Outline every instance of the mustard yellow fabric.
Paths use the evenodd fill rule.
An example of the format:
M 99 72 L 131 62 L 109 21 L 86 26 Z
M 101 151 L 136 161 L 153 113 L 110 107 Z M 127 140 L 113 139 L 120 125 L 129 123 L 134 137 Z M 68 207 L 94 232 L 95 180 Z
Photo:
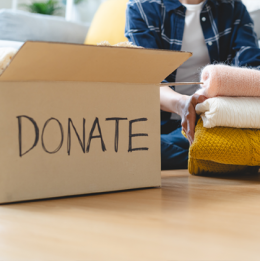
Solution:
M 124 35 L 125 25 L 125 17 L 126 5 L 129 0 L 109 0 L 103 3 L 102 3 L 95 15 L 92 22 L 85 40 L 85 44 L 92 44 L 96 45 L 96 44 L 106 40 L 112 45 L 120 42 L 127 41 L 127 39 Z
M 189 150 L 189 158 L 188 169 L 191 174 L 201 174 L 205 172 L 219 173 L 234 172 L 239 172 L 248 170 L 247 166 L 260 166 L 260 129 L 243 129 L 222 127 L 208 128 L 204 128 L 201 118 L 196 125 L 194 141 Z
M 258 167 L 254 166 L 250 166 L 234 165 L 217 163 L 212 161 L 193 159 L 195 158 L 189 158 L 188 163 L 188 169 L 190 173 L 190 174 L 197 175 L 219 174 L 243 173 L 248 172 L 253 173 L 257 173 L 258 171 Z

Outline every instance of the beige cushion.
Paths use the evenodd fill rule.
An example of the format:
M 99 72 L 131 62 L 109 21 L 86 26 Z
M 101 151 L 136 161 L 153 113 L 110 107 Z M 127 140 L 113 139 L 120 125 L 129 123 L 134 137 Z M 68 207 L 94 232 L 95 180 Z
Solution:
M 127 39 L 124 35 L 125 25 L 125 17 L 126 5 L 129 0 L 108 0 L 101 5 L 95 15 L 88 32 L 85 42 L 85 44 L 96 44 L 103 41 L 107 41 L 112 45 L 120 42 L 127 41 Z

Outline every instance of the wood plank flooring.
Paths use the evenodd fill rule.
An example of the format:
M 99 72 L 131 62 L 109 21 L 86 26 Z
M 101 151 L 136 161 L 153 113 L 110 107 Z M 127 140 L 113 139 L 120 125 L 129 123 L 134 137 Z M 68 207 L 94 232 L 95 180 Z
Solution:
M 250 174 L 237 176 L 207 177 L 191 176 L 187 170 L 162 171 L 162 187 L 158 188 L 92 195 L 5 205 L 0 206 L 0 260 L 53 260 L 177 260 L 260 260 L 260 174 L 254 175 Z

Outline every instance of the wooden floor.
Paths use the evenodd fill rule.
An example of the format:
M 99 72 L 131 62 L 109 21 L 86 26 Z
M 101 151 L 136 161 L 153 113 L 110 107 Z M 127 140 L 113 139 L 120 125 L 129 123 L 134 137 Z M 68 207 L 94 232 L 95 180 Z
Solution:
M 236 177 L 200 177 L 188 175 L 188 170 L 162 171 L 162 188 L 147 189 L 67 198 L 5 205 L 0 206 L 0 260 L 97 260 L 260 260 L 260 175 L 247 175 Z

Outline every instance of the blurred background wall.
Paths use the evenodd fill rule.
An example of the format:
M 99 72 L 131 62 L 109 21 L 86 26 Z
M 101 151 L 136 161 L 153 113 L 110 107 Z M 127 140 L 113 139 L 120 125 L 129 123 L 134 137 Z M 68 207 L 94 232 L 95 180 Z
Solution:
M 73 20 L 76 22 L 90 23 L 92 20 L 94 15 L 98 8 L 101 3 L 107 1 L 105 0 L 82 0 L 78 1 L 76 0 L 78 3 L 73 6 Z M 16 2 L 16 7 L 18 10 L 22 10 L 27 11 L 27 9 L 22 5 L 26 4 L 30 4 L 33 2 L 43 2 L 48 0 L 15 0 Z M 66 1 L 67 0 L 56 0 L 61 8 L 55 15 L 65 17 Z M 13 0 L 0 0 L 0 9 L 5 8 L 9 9 L 13 8 Z
M 89 23 L 91 22 L 96 11 L 101 3 L 106 1 L 108 0 L 76 0 L 74 1 L 79 2 L 73 6 L 73 21 L 78 22 Z M 3 8 L 13 8 L 13 3 L 16 1 L 16 5 L 17 9 L 22 10 L 26 10 L 26 8 L 22 5 L 25 4 L 29 4 L 35 1 L 45 1 L 47 0 L 0 0 L 0 9 Z M 248 7 L 246 8 L 250 11 L 257 9 L 260 9 L 260 0 L 243 0 L 243 3 Z M 57 1 L 61 7 L 61 9 L 55 15 L 61 16 L 65 17 L 65 12 L 66 0 L 57 0 Z

